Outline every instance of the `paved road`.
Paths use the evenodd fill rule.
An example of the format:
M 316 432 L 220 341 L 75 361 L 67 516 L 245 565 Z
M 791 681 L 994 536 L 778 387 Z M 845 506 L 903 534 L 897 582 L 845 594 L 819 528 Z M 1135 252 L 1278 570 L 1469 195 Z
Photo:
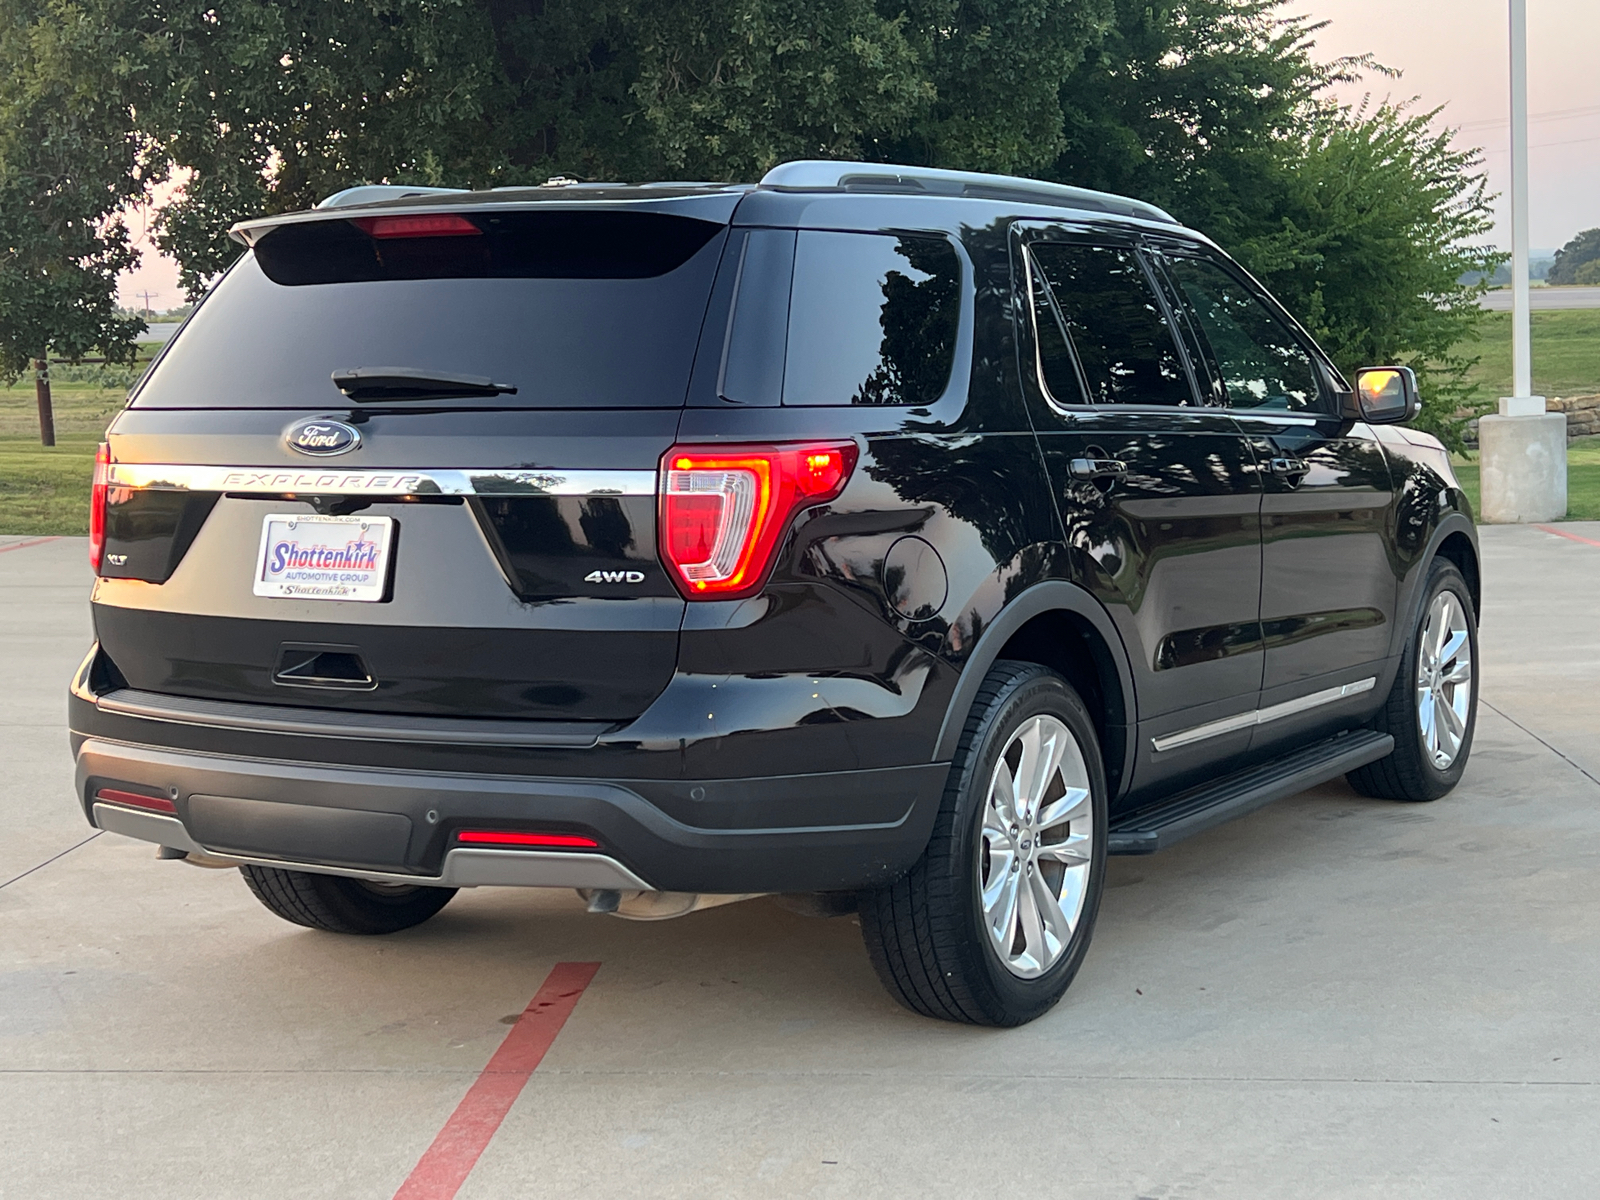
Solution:
M 154 322 L 148 324 L 146 332 L 138 339 L 142 342 L 155 343 L 164 343 L 170 340 L 180 326 L 179 322 Z
M 851 920 L 806 920 L 759 900 L 652 926 L 587 915 L 569 895 L 467 891 L 429 925 L 387 940 L 347 940 L 290 928 L 255 905 L 235 873 L 155 861 L 149 847 L 107 834 L 90 840 L 71 803 L 61 688 L 87 641 L 83 543 L 66 539 L 0 552 L 0 762 L 5 763 L 7 832 L 0 854 L 0 1197 L 392 1197 L 556 962 L 599 961 L 599 971 L 459 1194 L 464 1198 L 1069 1196 L 1076 1198 L 1431 1197 L 1592 1196 L 1600 1132 L 1600 704 L 1599 546 L 1523 527 L 1486 528 L 1485 692 L 1475 757 L 1462 787 L 1438 804 L 1412 807 L 1361 799 L 1340 784 L 1319 788 L 1146 860 L 1114 859 L 1097 941 L 1070 996 L 1049 1017 L 1016 1032 L 981 1031 L 927 1022 L 900 1011 L 876 985 Z M 1560 527 L 1600 544 L 1600 525 Z
M 1538 311 L 1600 308 L 1600 287 L 1590 286 L 1538 287 L 1530 290 L 1530 311 Z M 1510 312 L 1512 305 L 1512 293 L 1509 288 L 1488 292 L 1480 301 L 1483 308 L 1498 312 Z

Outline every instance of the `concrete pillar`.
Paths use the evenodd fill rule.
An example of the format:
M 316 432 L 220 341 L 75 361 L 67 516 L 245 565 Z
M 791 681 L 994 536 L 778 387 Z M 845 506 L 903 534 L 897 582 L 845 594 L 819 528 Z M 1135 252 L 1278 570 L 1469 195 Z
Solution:
M 1562 519 L 1567 509 L 1567 445 L 1565 413 L 1544 411 L 1545 402 L 1542 396 L 1500 400 L 1500 413 L 1479 419 L 1481 505 L 1480 522 L 1492 524 L 1541 522 Z
M 1547 413 L 1545 398 L 1532 395 L 1531 330 L 1529 304 L 1529 175 L 1528 152 L 1526 0 L 1509 0 L 1511 68 L 1512 263 L 1513 397 L 1500 399 L 1498 415 L 1479 420 L 1482 511 L 1478 518 L 1486 523 L 1517 523 L 1555 520 L 1565 516 L 1567 502 L 1566 423 L 1563 413 Z

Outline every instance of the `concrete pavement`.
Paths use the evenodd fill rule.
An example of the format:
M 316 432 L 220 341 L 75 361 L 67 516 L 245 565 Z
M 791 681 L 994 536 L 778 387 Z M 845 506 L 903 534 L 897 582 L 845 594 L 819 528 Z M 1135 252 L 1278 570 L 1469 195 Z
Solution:
M 979 1031 L 921 1020 L 895 1007 L 872 977 L 853 920 L 807 920 L 762 899 L 652 926 L 587 915 L 568 894 L 465 891 L 431 924 L 387 939 L 343 939 L 296 929 L 261 910 L 234 873 L 155 861 L 149 846 L 86 830 L 72 803 L 61 691 L 87 643 L 87 569 L 78 539 L 0 551 L 0 747 L 9 831 L 0 860 L 0 1197 L 393 1196 L 555 962 L 600 961 L 600 971 L 461 1191 L 461 1197 L 965 1196 L 1003 1189 L 1072 1197 L 1588 1197 L 1600 1162 L 1600 644 L 1600 525 L 1559 525 L 1584 542 L 1525 527 L 1485 528 L 1484 692 L 1475 755 L 1460 789 L 1431 806 L 1362 800 L 1341 784 L 1317 789 L 1148 859 L 1114 859 L 1096 941 L 1078 981 L 1055 1012 L 1021 1031 Z

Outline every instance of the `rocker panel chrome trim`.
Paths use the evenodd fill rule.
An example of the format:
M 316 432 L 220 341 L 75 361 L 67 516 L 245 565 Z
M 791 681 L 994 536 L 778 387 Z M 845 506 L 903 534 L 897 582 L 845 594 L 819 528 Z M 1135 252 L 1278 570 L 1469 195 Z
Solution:
M 220 492 L 271 495 L 302 493 L 311 495 L 580 496 L 654 496 L 658 483 L 654 470 L 390 469 L 334 469 L 115 463 L 109 467 L 109 485 L 154 490 Z
M 1153 749 L 1158 753 L 1186 746 L 1215 737 L 1265 724 L 1372 690 L 1377 684 L 1376 676 L 1329 688 L 1268 707 L 1220 719 L 1173 733 L 1152 738 Z

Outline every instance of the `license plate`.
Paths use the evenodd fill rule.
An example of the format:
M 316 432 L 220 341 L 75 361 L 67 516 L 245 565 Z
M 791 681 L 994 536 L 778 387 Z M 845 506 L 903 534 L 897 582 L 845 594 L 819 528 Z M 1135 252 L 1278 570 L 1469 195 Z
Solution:
M 286 598 L 375 602 L 384 599 L 393 539 L 393 517 L 329 516 L 297 514 L 265 516 L 254 586 L 255 595 Z

